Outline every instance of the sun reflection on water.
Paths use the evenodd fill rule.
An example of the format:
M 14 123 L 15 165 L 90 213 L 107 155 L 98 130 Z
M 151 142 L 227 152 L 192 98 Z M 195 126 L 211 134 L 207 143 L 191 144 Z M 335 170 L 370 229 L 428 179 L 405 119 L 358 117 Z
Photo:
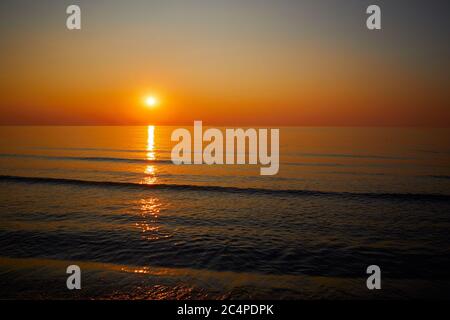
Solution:
M 131 273 L 146 274 L 161 276 L 166 275 L 175 275 L 178 273 L 175 271 L 171 270 L 167 268 L 160 268 L 140 267 L 131 267 L 125 266 L 127 267 L 122 267 L 120 270 L 123 272 Z
M 170 237 L 170 235 L 165 232 L 161 232 L 161 227 L 158 220 L 161 204 L 157 197 L 152 197 L 148 198 L 139 199 L 139 213 L 142 219 L 134 225 L 142 232 L 142 238 L 148 240 L 156 240 Z M 156 160 L 155 149 L 155 126 L 147 126 L 147 131 L 146 160 L 152 161 Z M 145 176 L 141 183 L 144 184 L 155 184 L 157 181 L 157 166 L 149 163 L 144 169 Z
M 155 160 L 156 156 L 155 155 L 155 126 L 151 125 L 147 127 L 147 154 L 146 156 L 147 160 Z
M 142 220 L 135 225 L 140 229 L 143 234 L 143 238 L 148 239 L 153 239 L 156 237 L 160 227 L 158 224 L 158 215 L 160 211 L 159 207 L 160 204 L 157 198 L 151 198 L 147 199 L 140 199 L 139 204 L 140 202 L 140 213 Z
M 150 124 L 147 128 L 147 133 L 146 160 L 147 160 L 151 161 L 156 159 L 155 148 L 155 126 L 151 125 Z M 147 165 L 144 171 L 145 175 L 146 175 L 141 183 L 146 184 L 155 184 L 157 181 L 156 172 L 157 170 L 155 165 Z
M 167 238 L 170 236 L 164 232 L 161 232 L 161 227 L 158 220 L 159 217 L 161 204 L 158 198 L 153 197 L 146 199 L 139 199 L 139 209 L 140 215 L 142 219 L 139 222 L 135 223 L 136 227 L 142 232 L 142 238 L 148 240 L 157 240 L 163 238 Z

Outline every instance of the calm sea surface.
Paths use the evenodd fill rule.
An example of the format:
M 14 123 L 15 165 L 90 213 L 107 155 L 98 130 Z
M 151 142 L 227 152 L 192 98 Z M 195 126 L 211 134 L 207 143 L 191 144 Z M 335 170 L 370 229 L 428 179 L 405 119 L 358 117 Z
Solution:
M 0 298 L 145 298 L 149 299 L 212 298 L 254 299 L 379 298 L 450 297 L 450 129 L 329 128 L 280 128 L 280 170 L 277 176 L 259 176 L 259 166 L 238 165 L 173 165 L 170 159 L 172 127 L 26 127 L 0 127 Z M 374 292 L 366 289 L 366 267 L 372 264 L 380 265 L 382 272 L 382 290 Z M 82 289 L 75 292 L 66 289 L 66 266 L 76 264 L 82 268 Z

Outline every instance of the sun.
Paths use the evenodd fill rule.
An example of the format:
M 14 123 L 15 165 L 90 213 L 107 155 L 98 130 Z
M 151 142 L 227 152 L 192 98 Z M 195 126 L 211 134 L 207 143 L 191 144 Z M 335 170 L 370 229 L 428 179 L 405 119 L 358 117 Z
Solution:
M 145 99 L 145 104 L 149 107 L 153 107 L 157 105 L 158 103 L 158 101 L 156 97 L 152 96 L 147 96 Z

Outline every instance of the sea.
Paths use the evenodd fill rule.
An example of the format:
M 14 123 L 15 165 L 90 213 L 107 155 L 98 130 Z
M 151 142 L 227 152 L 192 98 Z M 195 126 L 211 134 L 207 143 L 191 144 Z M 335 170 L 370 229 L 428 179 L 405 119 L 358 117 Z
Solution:
M 260 165 L 174 165 L 171 160 L 171 134 L 178 126 L 0 126 L 0 299 L 332 299 L 450 299 L 450 128 L 280 127 L 280 167 L 277 175 L 260 176 Z M 81 290 L 69 290 L 66 284 L 70 264 L 81 268 Z M 381 289 L 369 290 L 367 268 L 374 264 L 380 268 Z

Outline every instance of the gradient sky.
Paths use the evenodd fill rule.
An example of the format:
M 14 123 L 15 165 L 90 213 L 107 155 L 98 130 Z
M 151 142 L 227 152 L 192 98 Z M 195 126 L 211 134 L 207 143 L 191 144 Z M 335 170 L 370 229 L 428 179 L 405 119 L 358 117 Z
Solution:
M 450 93 L 449 89 L 450 51 L 450 2 L 446 1 L 284 0 L 130 0 L 48 1 L 1 0 L 0 8 L 0 124 L 192 124 L 193 120 L 202 120 L 208 125 L 406 126 L 450 126 Z M 82 8 L 82 31 L 70 31 L 65 28 L 66 6 L 77 3 Z M 366 9 L 369 4 L 378 4 L 382 9 L 382 31 L 370 31 L 365 28 Z M 150 110 L 141 101 L 148 94 L 157 95 L 161 102 L 158 107 Z

